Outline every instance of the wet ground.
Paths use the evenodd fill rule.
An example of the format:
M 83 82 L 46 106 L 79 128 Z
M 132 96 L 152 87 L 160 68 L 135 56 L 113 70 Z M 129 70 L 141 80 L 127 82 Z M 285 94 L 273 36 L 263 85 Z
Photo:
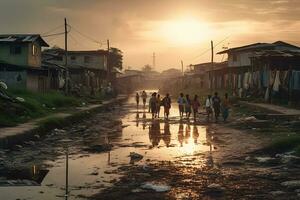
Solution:
M 282 182 L 300 180 L 300 172 L 297 161 L 284 163 L 285 156 L 272 158 L 254 153 L 271 140 L 267 137 L 228 127 L 227 124 L 206 124 L 204 115 L 200 115 L 201 120 L 195 123 L 191 120 L 179 120 L 177 106 L 173 105 L 170 120 L 152 119 L 147 108 L 137 107 L 132 96 L 126 103 L 109 108 L 108 112 L 96 114 L 92 119 L 84 119 L 79 123 L 61 130 L 56 129 L 44 137 L 36 136 L 35 140 L 26 142 L 13 148 L 0 151 L 0 188 L 1 198 L 9 200 L 20 199 L 64 199 L 65 189 L 65 164 L 66 152 L 69 152 L 69 199 L 122 199 L 298 199 L 300 186 L 283 186 Z

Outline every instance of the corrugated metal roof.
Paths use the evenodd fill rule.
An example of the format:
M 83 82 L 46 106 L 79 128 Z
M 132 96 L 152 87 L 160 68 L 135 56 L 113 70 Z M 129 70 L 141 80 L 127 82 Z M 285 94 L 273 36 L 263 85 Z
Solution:
M 264 57 L 291 57 L 300 56 L 300 50 L 296 51 L 298 50 L 264 50 L 260 51 L 255 51 L 251 57 L 255 58 Z
M 292 48 L 300 50 L 300 47 L 294 45 L 281 41 L 277 41 L 273 43 L 256 43 L 248 45 L 232 48 L 216 53 L 218 54 L 222 54 L 230 52 L 246 51 L 249 50 L 271 50 L 275 48 L 276 47 L 283 46 Z
M 50 46 L 43 40 L 43 38 L 38 34 L 0 34 L 0 43 L 10 43 L 14 42 L 19 43 L 33 42 L 38 41 L 40 42 L 41 46 L 48 47 Z

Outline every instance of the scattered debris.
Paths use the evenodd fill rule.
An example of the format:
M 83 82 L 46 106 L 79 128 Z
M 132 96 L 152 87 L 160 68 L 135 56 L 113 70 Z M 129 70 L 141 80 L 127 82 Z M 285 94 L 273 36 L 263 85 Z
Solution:
M 16 97 L 15 99 L 20 102 L 25 102 L 25 99 L 20 97 Z
M 285 192 L 283 191 L 272 191 L 269 193 L 273 196 L 277 196 L 285 194 Z
M 263 163 L 268 162 L 274 160 L 274 158 L 268 157 L 255 157 L 255 158 L 258 162 Z
M 141 188 L 149 190 L 153 190 L 157 192 L 166 192 L 170 190 L 171 188 L 170 186 L 162 184 L 157 184 L 149 182 L 148 183 L 144 183 L 141 187 Z
M 139 161 L 143 159 L 143 156 L 139 154 L 134 152 L 130 152 L 129 158 L 130 157 L 131 158 L 130 161 L 130 163 L 133 163 Z
M 213 183 L 207 186 L 207 192 L 217 193 L 221 193 L 225 190 L 224 189 L 221 185 L 214 183 Z
M 300 187 L 300 180 L 294 180 L 290 181 L 286 181 L 281 183 L 282 186 L 285 186 L 291 188 Z

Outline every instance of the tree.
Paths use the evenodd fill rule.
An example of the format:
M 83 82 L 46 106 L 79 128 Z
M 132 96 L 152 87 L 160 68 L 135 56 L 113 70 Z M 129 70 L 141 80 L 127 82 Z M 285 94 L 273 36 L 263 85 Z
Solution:
M 108 63 L 110 67 L 111 68 L 115 67 L 121 70 L 122 70 L 123 66 L 123 53 L 120 49 L 112 47 L 113 48 L 110 48 L 109 54 L 109 58 Z
M 146 65 L 142 68 L 142 71 L 147 72 L 149 72 L 153 70 L 153 68 L 148 64 Z

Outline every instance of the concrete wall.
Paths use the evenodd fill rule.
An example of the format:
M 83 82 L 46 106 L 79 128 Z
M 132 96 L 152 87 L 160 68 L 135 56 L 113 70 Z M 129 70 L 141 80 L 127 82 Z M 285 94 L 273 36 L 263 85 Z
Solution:
M 1 44 L 0 47 L 0 62 L 3 62 L 14 65 L 26 66 L 28 63 L 28 45 L 26 44 L 20 44 L 21 48 L 21 54 L 11 54 L 10 51 L 10 45 L 8 44 Z
M 4 81 L 10 89 L 11 88 L 20 88 L 25 89 L 26 87 L 27 78 L 27 74 L 26 71 L 0 71 L 0 80 Z

